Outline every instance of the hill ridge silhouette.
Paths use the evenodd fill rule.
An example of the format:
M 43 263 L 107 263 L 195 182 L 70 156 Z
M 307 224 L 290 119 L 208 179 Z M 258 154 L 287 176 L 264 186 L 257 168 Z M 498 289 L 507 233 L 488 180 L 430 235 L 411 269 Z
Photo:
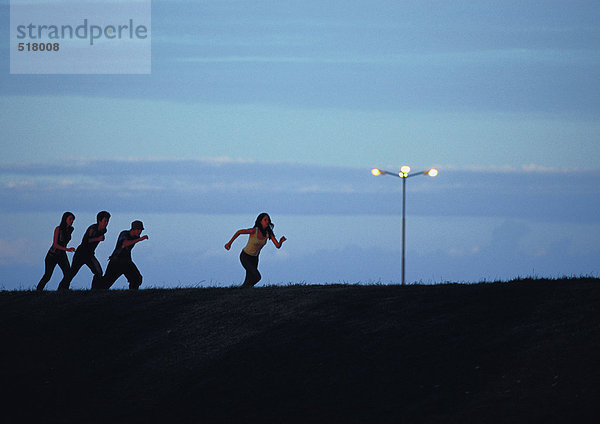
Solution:
M 202 422 L 488 422 L 585 422 L 600 413 L 600 278 L 569 278 L 557 280 L 523 279 L 502 283 L 383 286 L 352 285 L 265 287 L 246 290 L 231 288 L 173 289 L 148 289 L 135 292 L 114 290 L 106 292 L 76 291 L 66 293 L 0 292 L 2 403 L 3 415 L 17 422 L 73 423 Z

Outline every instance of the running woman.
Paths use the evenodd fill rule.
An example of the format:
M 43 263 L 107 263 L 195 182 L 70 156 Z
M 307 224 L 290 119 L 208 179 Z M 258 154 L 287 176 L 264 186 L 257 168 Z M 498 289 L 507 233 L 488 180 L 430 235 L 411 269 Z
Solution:
M 71 239 L 71 235 L 74 229 L 72 225 L 75 219 L 74 213 L 69 212 L 65 212 L 62 217 L 60 224 L 54 229 L 53 242 L 45 258 L 45 272 L 37 286 L 38 291 L 43 290 L 45 286 L 50 279 L 57 264 L 58 264 L 63 273 L 63 280 L 69 277 L 70 273 L 70 267 L 66 252 L 74 252 L 76 248 L 66 248 Z
M 261 279 L 261 275 L 258 270 L 259 254 L 261 250 L 266 244 L 269 239 L 272 241 L 276 248 L 280 249 L 286 238 L 282 236 L 278 242 L 273 232 L 274 225 L 267 213 L 261 213 L 256 219 L 254 227 L 249 229 L 242 229 L 237 231 L 228 243 L 224 246 L 226 250 L 230 250 L 232 244 L 239 235 L 249 235 L 248 242 L 240 254 L 240 261 L 246 272 L 245 280 L 241 287 L 244 288 L 250 288 L 257 284 Z

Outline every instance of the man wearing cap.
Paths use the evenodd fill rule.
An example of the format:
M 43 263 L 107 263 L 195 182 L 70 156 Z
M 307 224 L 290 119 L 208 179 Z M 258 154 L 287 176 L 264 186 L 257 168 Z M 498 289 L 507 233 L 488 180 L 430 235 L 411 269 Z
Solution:
M 115 250 L 109 258 L 109 263 L 103 279 L 102 287 L 91 287 L 98 288 L 109 289 L 121 275 L 125 275 L 129 283 L 129 289 L 136 290 L 142 283 L 142 276 L 137 267 L 133 262 L 131 256 L 131 252 L 135 244 L 141 241 L 148 239 L 147 235 L 140 237 L 142 230 L 144 230 L 143 223 L 138 220 L 132 222 L 130 230 L 125 230 L 120 233 L 116 245 Z

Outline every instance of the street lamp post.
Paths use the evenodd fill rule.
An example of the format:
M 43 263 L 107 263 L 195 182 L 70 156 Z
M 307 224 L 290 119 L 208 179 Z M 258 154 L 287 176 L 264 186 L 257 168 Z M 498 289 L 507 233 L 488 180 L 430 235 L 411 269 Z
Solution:
M 405 222 L 406 188 L 406 180 L 408 178 L 420 175 L 427 175 L 434 177 L 438 175 L 438 170 L 434 168 L 424 171 L 412 173 L 410 167 L 405 165 L 401 167 L 400 173 L 391 172 L 375 168 L 371 171 L 373 175 L 377 176 L 382 175 L 389 175 L 401 178 L 402 180 L 402 277 L 401 284 L 405 286 Z

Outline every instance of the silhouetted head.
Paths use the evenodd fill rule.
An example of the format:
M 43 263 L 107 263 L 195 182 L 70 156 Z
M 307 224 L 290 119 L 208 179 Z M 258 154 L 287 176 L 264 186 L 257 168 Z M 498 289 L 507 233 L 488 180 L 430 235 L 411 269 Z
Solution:
M 98 228 L 103 229 L 107 227 L 109 220 L 111 216 L 109 212 L 105 211 L 102 211 L 97 214 L 97 218 Z
M 271 236 L 275 237 L 273 230 L 274 225 L 271 221 L 270 216 L 266 213 L 260 213 L 256 219 L 255 223 L 255 227 L 257 227 L 265 237 L 270 238 Z
M 73 223 L 75 219 L 75 215 L 71 212 L 64 212 L 63 216 L 62 217 L 61 222 L 59 226 L 64 229 L 65 228 L 72 226 Z
M 105 211 L 102 211 L 97 214 L 97 222 L 99 223 L 102 219 L 106 218 L 110 219 L 111 215 L 109 212 Z
M 144 230 L 144 227 L 142 221 L 138 220 L 136 220 L 131 223 L 131 230 Z
M 144 227 L 142 221 L 136 220 L 131 223 L 131 225 L 130 234 L 136 237 L 139 237 L 144 229 Z

